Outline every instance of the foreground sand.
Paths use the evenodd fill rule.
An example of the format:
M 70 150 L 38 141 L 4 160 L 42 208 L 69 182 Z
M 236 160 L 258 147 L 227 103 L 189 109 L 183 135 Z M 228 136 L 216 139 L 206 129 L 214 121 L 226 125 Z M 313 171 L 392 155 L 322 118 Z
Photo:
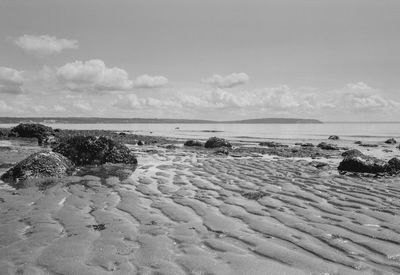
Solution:
M 56 185 L 45 190 L 34 188 L 15 190 L 3 184 L 0 191 L 0 274 L 396 274 L 400 273 L 400 187 L 398 178 L 362 178 L 337 175 L 335 160 L 327 167 L 318 170 L 305 160 L 264 157 L 237 158 L 218 156 L 201 151 L 156 149 L 147 153 L 144 147 L 137 152 L 140 165 L 129 179 L 122 181 L 115 177 L 102 178 L 93 175 L 67 177 Z

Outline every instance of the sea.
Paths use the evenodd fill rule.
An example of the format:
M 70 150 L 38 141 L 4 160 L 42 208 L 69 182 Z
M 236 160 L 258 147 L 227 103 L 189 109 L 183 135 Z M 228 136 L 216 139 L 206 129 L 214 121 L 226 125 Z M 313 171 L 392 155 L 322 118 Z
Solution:
M 123 132 L 129 132 L 140 135 L 161 136 L 180 139 L 199 139 L 203 140 L 213 136 L 223 137 L 233 141 L 256 142 L 264 140 L 281 140 L 290 142 L 292 140 L 322 140 L 331 135 L 336 135 L 340 136 L 341 140 L 348 141 L 377 142 L 390 138 L 400 139 L 400 123 L 334 123 L 312 124 L 185 124 L 168 124 L 158 123 L 145 124 L 141 123 L 130 124 L 126 123 L 118 124 L 84 124 L 48 123 L 47 125 L 53 128 L 83 130 L 111 130 Z M 17 124 L 0 124 L 1 128 L 14 126 Z

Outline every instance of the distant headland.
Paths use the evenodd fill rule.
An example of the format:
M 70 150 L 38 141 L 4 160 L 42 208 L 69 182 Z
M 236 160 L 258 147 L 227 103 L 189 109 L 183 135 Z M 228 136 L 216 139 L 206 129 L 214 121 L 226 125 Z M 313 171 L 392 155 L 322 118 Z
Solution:
M 152 123 L 175 124 L 321 124 L 321 121 L 314 119 L 288 118 L 264 118 L 240 120 L 219 121 L 209 120 L 181 119 L 171 119 L 149 118 L 113 118 L 91 117 L 0 117 L 0 123 L 18 123 L 23 122 L 42 123 L 51 124 L 49 123 L 84 124 L 98 124 L 131 123 L 139 123 L 148 124 Z

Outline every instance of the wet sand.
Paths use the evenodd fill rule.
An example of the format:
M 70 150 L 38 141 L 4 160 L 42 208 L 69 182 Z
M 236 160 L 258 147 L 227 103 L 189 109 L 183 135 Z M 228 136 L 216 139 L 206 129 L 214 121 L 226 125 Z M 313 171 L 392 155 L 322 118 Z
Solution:
M 399 178 L 387 177 L 361 177 L 337 174 L 337 159 L 319 159 L 329 165 L 319 169 L 314 167 L 308 159 L 296 159 L 256 155 L 243 157 L 221 156 L 203 150 L 136 147 L 139 165 L 130 178 L 123 180 L 113 176 L 102 178 L 97 175 L 73 176 L 59 180 L 56 185 L 44 190 L 34 187 L 16 190 L 0 182 L 0 274 L 396 274 L 400 273 L 400 191 Z

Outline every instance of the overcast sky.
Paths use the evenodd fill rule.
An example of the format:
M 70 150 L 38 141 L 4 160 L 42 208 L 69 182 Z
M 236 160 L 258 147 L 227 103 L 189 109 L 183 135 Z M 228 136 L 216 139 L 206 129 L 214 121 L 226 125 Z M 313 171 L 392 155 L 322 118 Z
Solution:
M 292 117 L 317 118 L 326 121 L 399 121 L 400 111 L 400 0 L 145 0 L 0 0 L 0 116 L 80 116 L 192 118 L 221 120 L 266 117 Z

